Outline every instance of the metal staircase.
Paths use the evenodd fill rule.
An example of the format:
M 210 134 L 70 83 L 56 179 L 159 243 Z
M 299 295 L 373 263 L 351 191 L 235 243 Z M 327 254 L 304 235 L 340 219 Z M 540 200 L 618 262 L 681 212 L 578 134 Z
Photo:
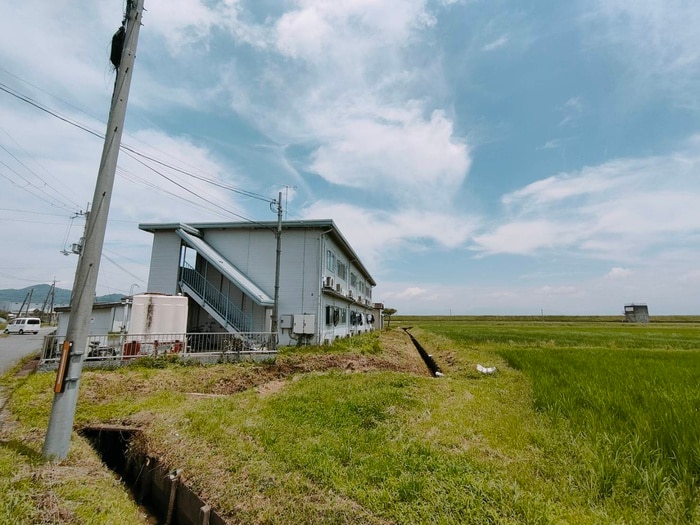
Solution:
M 236 306 L 215 287 L 208 283 L 204 276 L 185 262 L 181 268 L 180 281 L 180 288 L 201 306 L 229 332 L 247 333 L 252 331 L 252 319 Z

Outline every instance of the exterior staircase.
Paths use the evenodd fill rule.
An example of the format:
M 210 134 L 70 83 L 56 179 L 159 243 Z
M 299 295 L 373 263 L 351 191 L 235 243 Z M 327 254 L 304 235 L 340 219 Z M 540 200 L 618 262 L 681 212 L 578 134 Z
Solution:
M 203 308 L 229 332 L 236 333 L 247 333 L 252 332 L 252 319 L 236 306 L 215 287 L 208 283 L 204 276 L 185 262 L 181 269 L 180 280 L 179 284 L 182 291 L 188 295 Z

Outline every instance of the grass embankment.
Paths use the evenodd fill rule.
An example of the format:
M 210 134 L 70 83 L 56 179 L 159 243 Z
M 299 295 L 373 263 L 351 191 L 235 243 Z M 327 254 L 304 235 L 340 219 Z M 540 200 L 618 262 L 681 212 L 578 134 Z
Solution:
M 76 425 L 107 422 L 139 425 L 145 430 L 140 446 L 182 472 L 187 483 L 234 523 L 692 523 L 698 520 L 698 420 L 700 369 L 698 325 L 632 327 L 593 323 L 564 323 L 533 326 L 531 322 L 417 320 L 412 332 L 435 357 L 446 377 L 431 379 L 405 334 L 397 330 L 340 341 L 331 347 L 284 351 L 275 364 L 194 366 L 157 363 L 115 371 L 85 371 Z M 53 374 L 36 374 L 22 383 L 6 378 L 11 416 L 0 441 L 0 494 L 6 523 L 136 523 L 143 519 L 82 438 L 74 434 L 70 456 L 60 466 L 45 466 L 39 455 L 50 408 Z M 477 374 L 475 363 L 499 367 L 495 376 Z M 103 513 L 97 500 L 116 504 L 115 514 Z

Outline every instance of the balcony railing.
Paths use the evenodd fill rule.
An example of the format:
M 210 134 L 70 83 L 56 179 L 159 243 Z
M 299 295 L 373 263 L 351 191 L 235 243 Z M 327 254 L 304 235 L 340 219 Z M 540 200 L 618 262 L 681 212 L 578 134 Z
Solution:
M 188 286 L 204 303 L 210 307 L 230 325 L 240 332 L 250 332 L 252 329 L 252 319 L 230 301 L 228 297 L 206 280 L 206 278 L 185 262 L 181 269 L 181 282 Z
M 85 359 L 89 361 L 110 360 L 128 360 L 144 356 L 159 357 L 170 355 L 179 355 L 186 357 L 216 355 L 235 357 L 275 354 L 276 342 L 274 333 L 230 333 L 199 332 L 193 333 L 145 334 L 127 334 L 89 335 L 85 350 Z M 53 335 L 45 336 L 41 363 L 50 363 L 58 360 L 65 337 Z

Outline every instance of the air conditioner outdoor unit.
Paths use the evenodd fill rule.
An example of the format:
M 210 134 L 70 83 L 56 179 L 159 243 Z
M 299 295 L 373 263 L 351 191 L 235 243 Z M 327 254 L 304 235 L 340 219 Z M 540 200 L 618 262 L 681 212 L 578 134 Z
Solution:
M 349 290 L 348 292 L 348 296 L 349 298 L 353 298 L 353 294 L 352 290 Z
M 325 276 L 324 287 L 330 288 L 333 288 L 334 283 L 333 278 L 334 277 L 328 276 L 326 278 Z
M 336 283 L 336 290 L 338 293 L 342 293 L 342 286 L 339 282 L 337 285 Z
M 357 299 L 359 303 L 362 303 L 363 302 L 362 298 L 363 297 L 358 295 L 358 299 Z

